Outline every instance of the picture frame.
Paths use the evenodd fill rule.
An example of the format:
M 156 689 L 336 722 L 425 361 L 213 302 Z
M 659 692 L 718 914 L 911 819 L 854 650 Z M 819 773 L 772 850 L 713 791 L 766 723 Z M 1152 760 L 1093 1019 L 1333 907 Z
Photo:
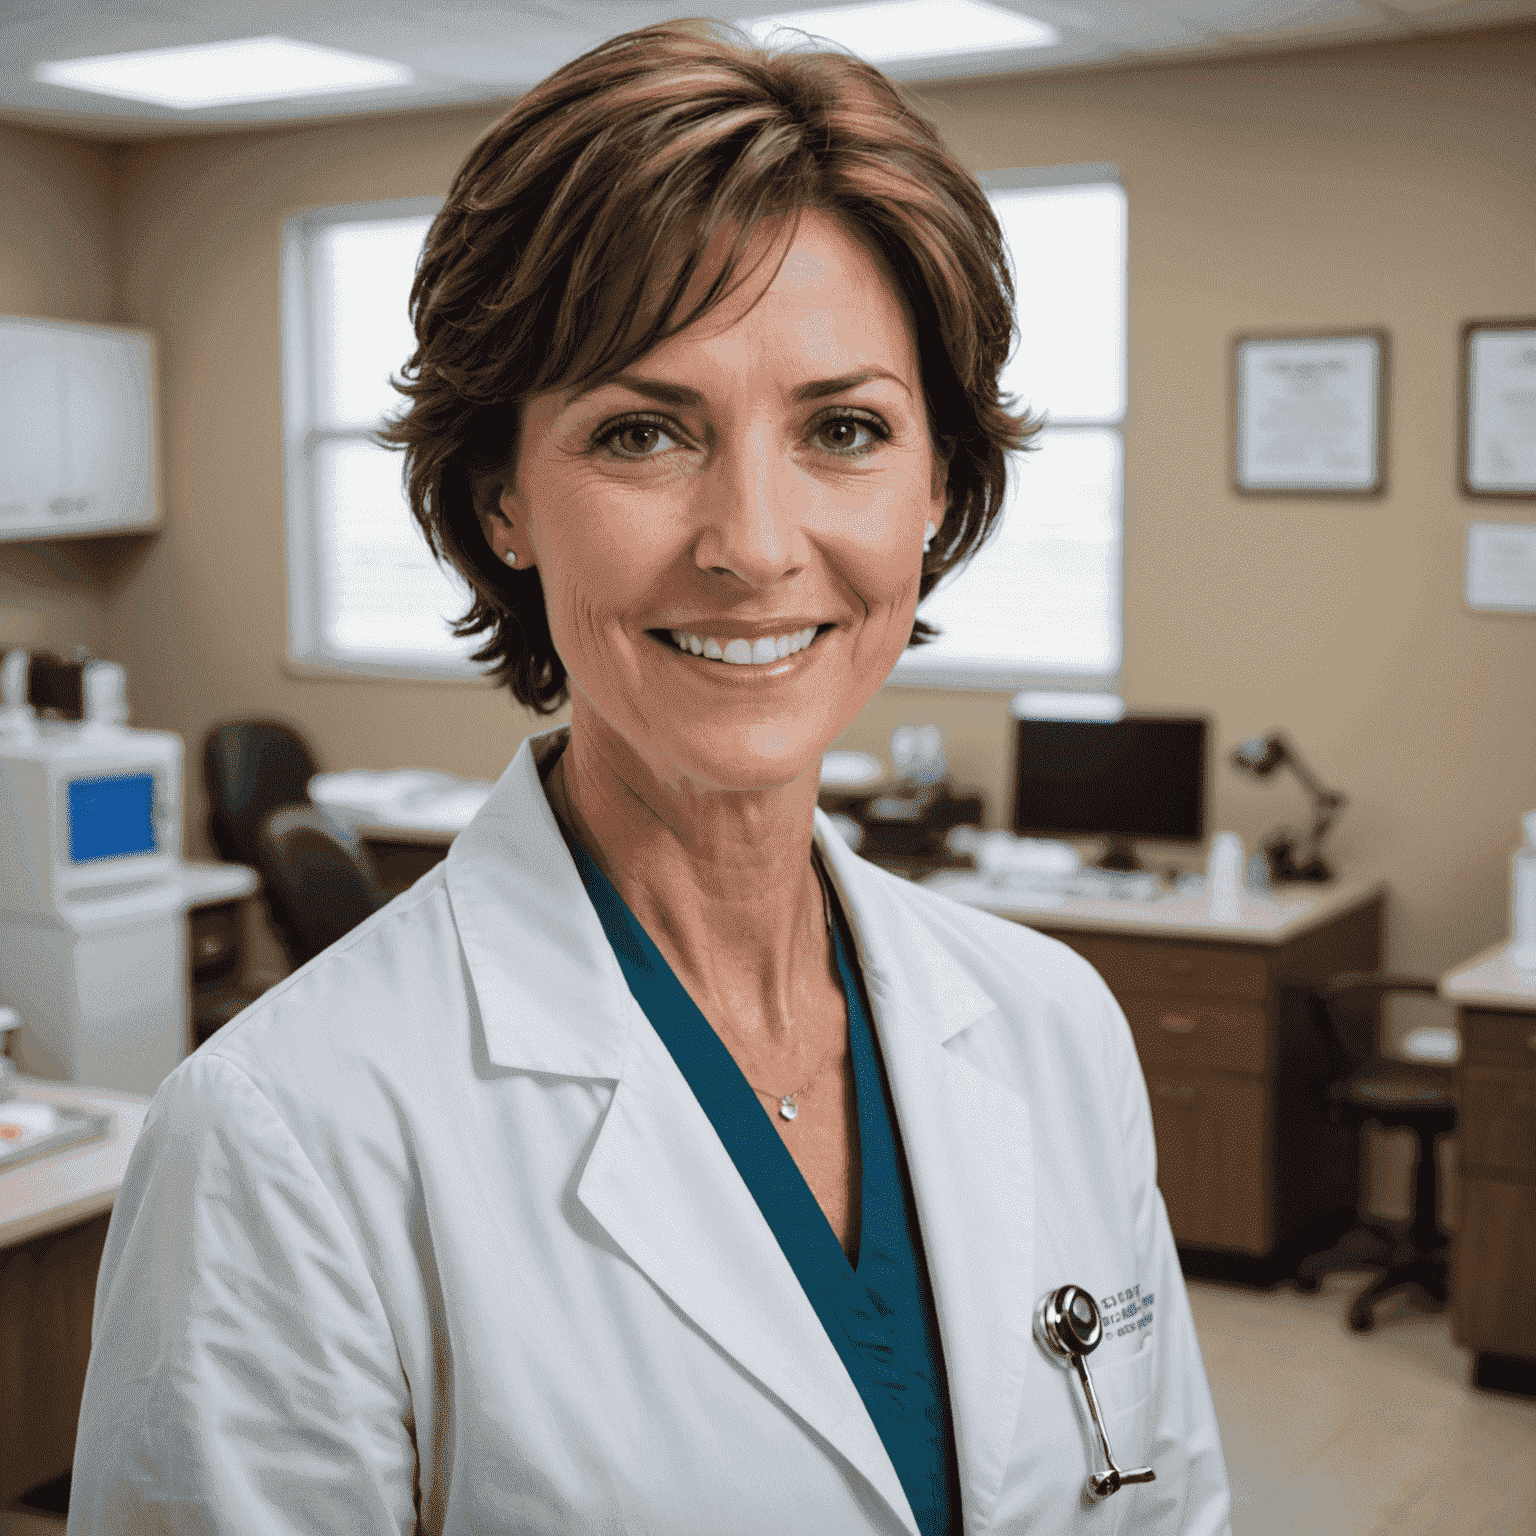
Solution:
M 1468 498 L 1506 500 L 1536 499 L 1536 317 L 1467 321 L 1461 330 L 1461 357 L 1459 481 L 1462 494 Z
M 1241 334 L 1233 338 L 1231 351 L 1232 487 L 1243 495 L 1367 498 L 1380 496 L 1386 490 L 1388 335 L 1381 327 L 1346 331 Z
M 1494 613 L 1536 615 L 1536 524 L 1475 522 L 1468 525 L 1466 545 L 1464 600 L 1468 610 Z

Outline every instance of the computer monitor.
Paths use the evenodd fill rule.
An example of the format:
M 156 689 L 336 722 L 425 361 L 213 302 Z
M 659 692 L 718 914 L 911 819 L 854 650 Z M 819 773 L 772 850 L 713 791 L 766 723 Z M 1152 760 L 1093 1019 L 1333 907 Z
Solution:
M 1018 835 L 1072 838 L 1104 835 L 1109 841 L 1098 865 L 1111 869 L 1140 868 L 1131 839 L 1200 842 L 1204 835 L 1207 723 L 1205 718 L 1125 715 L 1117 719 L 1017 718 L 1012 830 Z

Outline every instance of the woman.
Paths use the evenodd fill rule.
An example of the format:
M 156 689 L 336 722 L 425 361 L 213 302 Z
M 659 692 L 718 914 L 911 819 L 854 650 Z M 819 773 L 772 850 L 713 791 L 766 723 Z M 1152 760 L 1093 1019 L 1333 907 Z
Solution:
M 1030 433 L 996 396 L 1012 323 L 1000 235 L 979 189 L 881 75 L 842 55 L 770 55 L 690 23 L 621 37 L 562 70 L 520 102 L 473 151 L 429 237 L 413 296 L 418 344 L 398 425 L 416 516 L 475 592 L 465 624 L 518 700 L 543 710 L 570 696 L 570 727 L 530 738 L 444 865 L 221 1032 L 162 1087 L 113 1216 L 75 1472 L 72 1530 L 695 1532 L 1223 1531 L 1228 1504 L 1217 1430 L 1155 1174 L 1147 1100 L 1125 1022 L 1097 976 L 1064 946 L 892 879 L 853 857 L 815 812 L 820 756 L 917 639 L 916 602 L 984 537 L 1002 499 L 1005 453 Z M 1090 1506 L 1082 1489 L 1097 1456 L 1074 1380 L 1030 1336 L 1037 1296 L 1066 1282 L 1133 1297 L 1093 1359 L 1098 1394 L 1121 1466 L 1153 1464 L 1157 1479 Z

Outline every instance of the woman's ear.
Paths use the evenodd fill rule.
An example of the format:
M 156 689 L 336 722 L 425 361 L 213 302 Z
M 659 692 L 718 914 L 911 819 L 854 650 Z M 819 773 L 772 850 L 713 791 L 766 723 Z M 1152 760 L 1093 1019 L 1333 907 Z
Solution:
M 522 564 L 522 556 L 528 552 L 521 549 L 518 540 L 518 520 L 515 494 L 501 471 L 471 477 L 471 493 L 474 507 L 484 537 L 498 560 L 518 569 Z

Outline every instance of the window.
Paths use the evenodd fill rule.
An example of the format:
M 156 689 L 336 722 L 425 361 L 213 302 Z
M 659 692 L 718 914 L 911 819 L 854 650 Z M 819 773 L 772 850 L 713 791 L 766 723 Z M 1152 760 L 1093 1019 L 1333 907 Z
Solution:
M 1070 166 L 989 174 L 984 179 L 1010 248 L 1017 284 L 1020 338 L 1003 386 L 1049 423 L 1010 470 L 1007 507 L 990 544 L 925 600 L 921 613 L 944 631 L 937 642 L 902 655 L 891 680 L 897 684 L 1015 689 L 1024 685 L 1113 689 L 1121 663 L 1122 438 L 1127 367 L 1126 198 L 1113 167 Z M 467 659 L 476 642 L 454 638 L 449 625 L 469 604 L 462 581 L 435 563 L 411 517 L 401 486 L 401 455 L 377 446 L 371 436 L 402 401 L 387 382 L 414 349 L 405 307 L 417 257 L 437 202 L 412 200 L 309 210 L 287 221 L 284 252 L 283 347 L 291 657 L 296 661 L 361 674 L 474 678 L 479 672 Z
M 1010 250 L 1016 283 L 1019 339 L 1003 377 L 1003 389 L 1048 421 L 1033 450 L 1013 457 L 1003 518 L 984 550 L 925 599 L 919 613 L 944 631 L 935 643 L 903 654 L 891 681 L 918 686 L 1114 688 L 1121 665 L 1122 422 L 1125 414 L 1127 359 L 1127 207 L 1125 193 L 1112 166 L 1066 166 L 989 174 L 983 178 Z
M 372 440 L 383 419 L 404 403 L 388 382 L 415 349 L 406 304 L 418 256 L 437 202 L 418 200 L 309 210 L 289 220 L 285 232 L 283 312 L 284 401 L 288 534 L 290 654 L 295 661 L 364 674 L 475 677 L 479 671 L 467 659 L 477 642 L 455 639 L 449 626 L 468 606 L 468 591 L 457 577 L 436 564 L 412 518 L 401 485 L 402 457 Z

